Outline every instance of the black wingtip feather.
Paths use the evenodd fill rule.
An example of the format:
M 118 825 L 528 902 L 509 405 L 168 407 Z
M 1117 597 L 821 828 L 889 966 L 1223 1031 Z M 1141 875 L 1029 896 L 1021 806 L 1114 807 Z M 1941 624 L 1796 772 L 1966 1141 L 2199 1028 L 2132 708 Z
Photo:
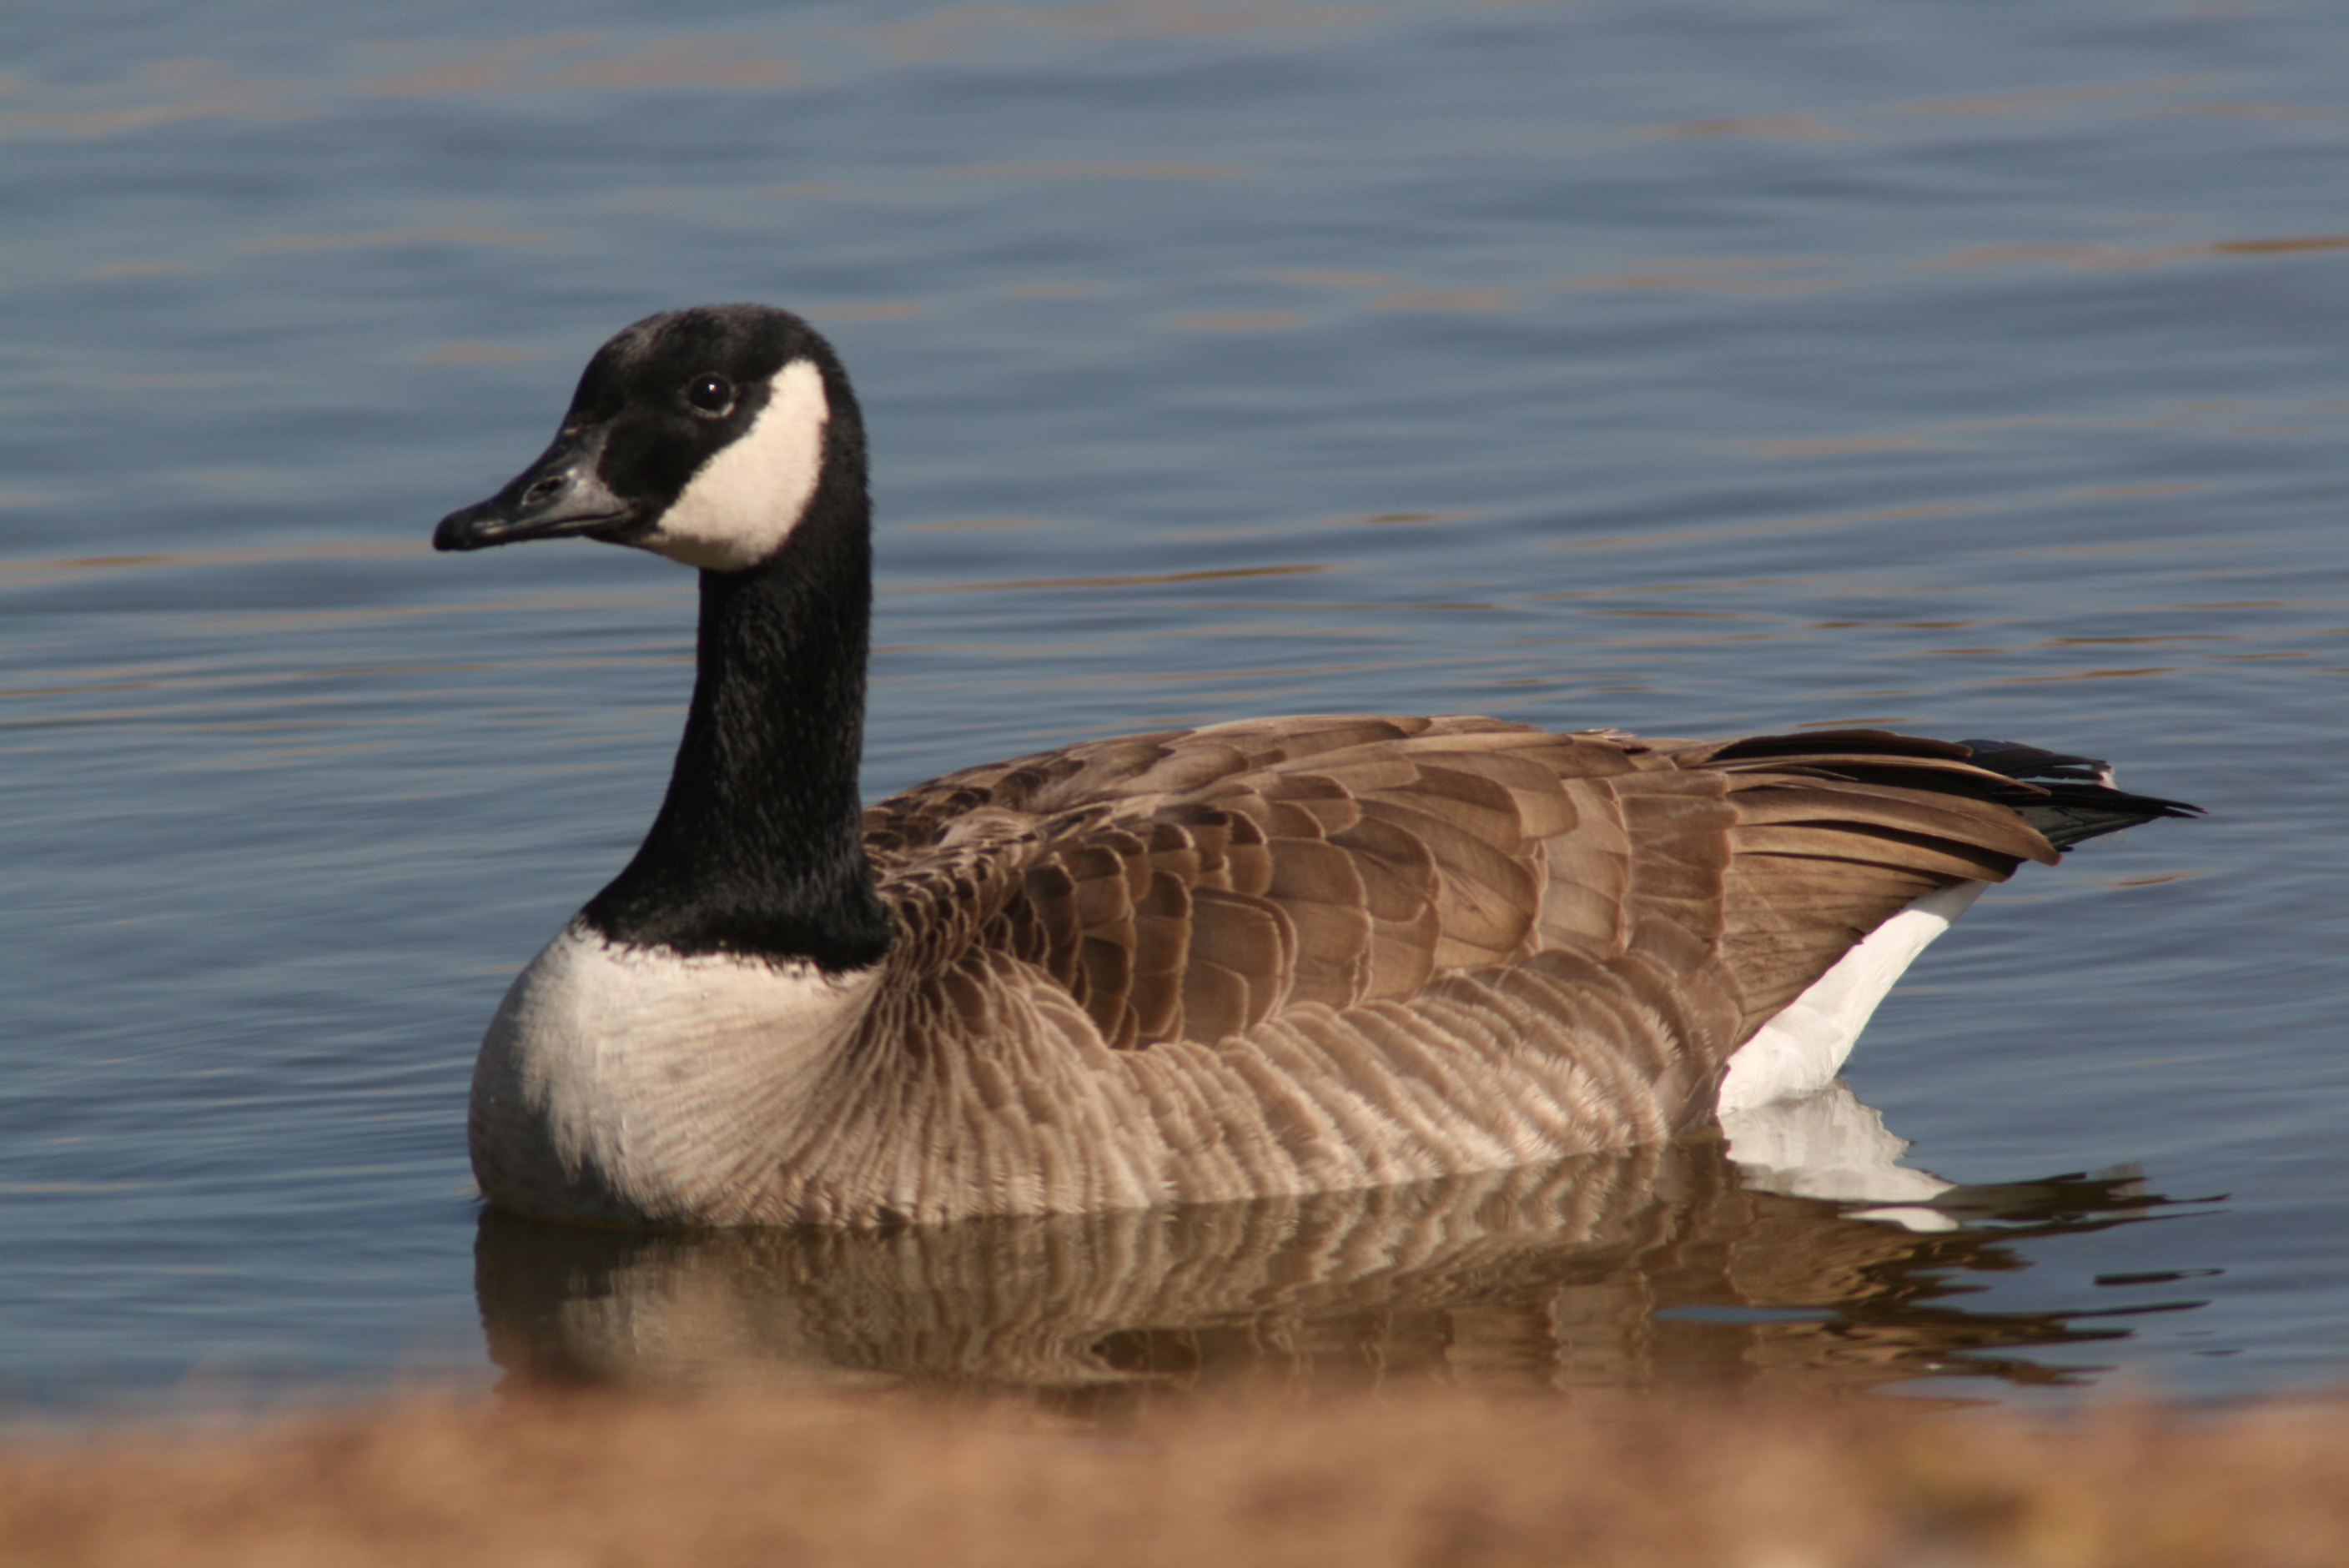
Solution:
M 2207 814 L 2192 804 L 2131 793 L 2113 786 L 2111 768 L 2100 759 L 2059 753 L 2014 742 L 1971 738 L 1961 743 L 1971 751 L 1967 761 L 2045 792 L 2008 803 L 2060 851 L 2092 838 L 2162 818 L 2192 818 Z

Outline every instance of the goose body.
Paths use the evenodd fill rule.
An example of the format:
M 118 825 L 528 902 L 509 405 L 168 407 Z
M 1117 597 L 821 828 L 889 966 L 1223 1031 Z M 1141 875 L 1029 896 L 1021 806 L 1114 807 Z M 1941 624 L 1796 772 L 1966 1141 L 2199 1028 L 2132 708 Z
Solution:
M 1983 886 L 2087 836 L 2192 809 L 2118 791 L 2087 758 L 1853 729 L 1723 741 L 1644 740 L 1607 729 L 1560 734 L 1486 718 L 1329 716 L 1258 719 L 1104 740 L 954 773 L 861 810 L 856 791 L 871 590 L 863 427 L 830 346 L 789 313 L 743 304 L 667 313 L 628 327 L 594 356 L 553 447 L 494 498 L 442 521 L 442 550 L 574 535 L 650 549 L 700 569 L 697 686 L 667 798 L 639 851 L 514 981 L 482 1043 L 468 1124 L 475 1173 L 492 1203 L 551 1218 L 647 1224 L 884 1223 L 1289 1194 L 1500 1168 L 1671 1137 L 1715 1115 L 1824 1087 L 1899 969 Z

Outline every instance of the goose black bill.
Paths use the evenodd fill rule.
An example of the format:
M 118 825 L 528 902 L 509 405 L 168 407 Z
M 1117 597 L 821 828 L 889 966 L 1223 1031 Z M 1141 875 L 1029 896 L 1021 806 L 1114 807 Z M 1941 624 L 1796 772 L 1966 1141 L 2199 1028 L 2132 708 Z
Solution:
M 448 514 L 437 526 L 432 540 L 436 551 L 461 552 L 534 540 L 572 537 L 614 540 L 638 521 L 638 508 L 609 490 L 598 471 L 607 429 L 602 427 L 559 438 L 539 459 L 489 500 Z

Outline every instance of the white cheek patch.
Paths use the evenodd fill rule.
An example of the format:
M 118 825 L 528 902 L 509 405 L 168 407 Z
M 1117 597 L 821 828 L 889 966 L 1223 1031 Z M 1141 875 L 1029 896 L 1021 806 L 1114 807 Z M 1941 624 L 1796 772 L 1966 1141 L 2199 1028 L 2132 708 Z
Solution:
M 793 359 L 771 378 L 769 399 L 749 429 L 702 464 L 651 533 L 633 542 L 688 565 L 714 570 L 740 570 L 771 557 L 797 525 L 814 493 L 821 472 L 828 406 L 821 375 L 813 362 Z

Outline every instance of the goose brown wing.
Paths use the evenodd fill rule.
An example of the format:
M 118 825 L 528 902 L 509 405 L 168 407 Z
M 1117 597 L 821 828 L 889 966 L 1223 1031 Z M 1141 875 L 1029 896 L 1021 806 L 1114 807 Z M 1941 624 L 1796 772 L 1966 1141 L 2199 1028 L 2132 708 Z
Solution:
M 975 944 L 1034 965 L 1064 987 L 1114 1047 L 1225 1039 L 1309 1002 L 1338 1008 L 1419 998 L 1441 975 L 1524 964 L 1568 990 L 1589 984 L 1647 1020 L 1666 1020 L 1682 1050 L 1716 1064 L 1868 931 L 1920 893 L 1955 880 L 1997 880 L 2053 851 L 1998 798 L 2029 787 L 1967 765 L 1964 747 L 1868 730 L 1710 743 L 1640 741 L 1611 733 L 1553 734 L 1488 719 L 1316 717 L 1248 722 L 1122 738 L 952 774 L 868 811 L 867 843 L 895 903 L 925 957 L 942 961 Z
M 1042 968 L 1074 996 L 1114 1046 L 1133 1047 L 1172 1038 L 1222 1039 L 1306 999 L 1341 1006 L 1368 995 L 1409 995 L 1433 973 L 1447 887 L 1464 907 L 1448 958 L 1460 963 L 1496 962 L 1525 948 L 1534 880 L 1522 834 L 1512 826 L 1503 844 L 1436 820 L 1430 827 L 1382 797 L 1419 776 L 1393 748 L 1421 737 L 1469 729 L 1540 736 L 1489 721 L 1338 717 L 1258 721 L 1122 738 L 952 774 L 868 810 L 866 845 L 881 870 L 884 897 L 920 902 L 922 918 L 900 925 L 959 928 L 937 953 L 975 938 Z M 1315 758 L 1337 758 L 1352 782 L 1367 762 L 1376 775 L 1363 791 L 1305 766 Z M 989 885 L 975 898 L 951 896 L 949 865 Z

